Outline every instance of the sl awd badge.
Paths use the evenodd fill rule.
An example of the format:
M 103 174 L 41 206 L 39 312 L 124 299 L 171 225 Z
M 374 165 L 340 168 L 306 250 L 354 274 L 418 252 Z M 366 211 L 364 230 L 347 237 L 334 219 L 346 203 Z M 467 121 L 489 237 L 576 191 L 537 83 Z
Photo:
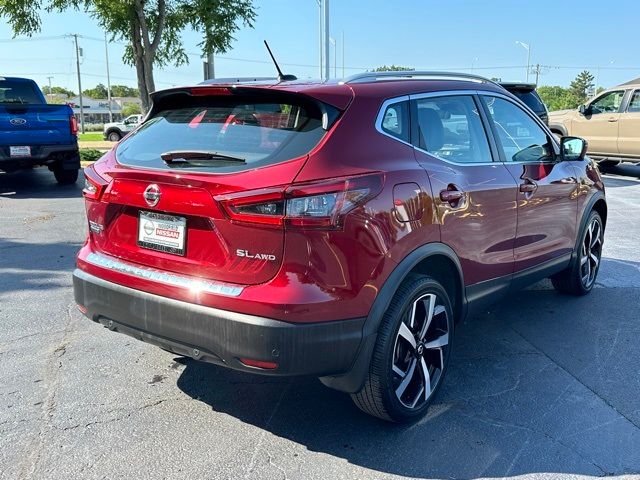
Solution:
M 240 257 L 259 260 L 276 261 L 276 256 L 272 254 L 256 253 L 251 253 L 247 250 L 241 249 L 236 249 L 236 256 Z

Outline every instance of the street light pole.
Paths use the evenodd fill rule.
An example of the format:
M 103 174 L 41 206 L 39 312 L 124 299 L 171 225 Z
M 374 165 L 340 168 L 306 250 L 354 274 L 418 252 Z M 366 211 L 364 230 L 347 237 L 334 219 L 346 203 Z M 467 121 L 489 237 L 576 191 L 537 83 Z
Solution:
M 345 76 L 345 42 L 344 29 L 342 32 L 342 40 L 341 38 L 342 44 L 342 77 L 344 80 Z
M 334 77 L 337 78 L 337 44 L 336 39 L 330 37 L 330 42 L 332 46 L 333 44 L 334 54 Z
M 515 43 L 521 46 L 527 50 L 527 58 L 526 77 L 526 81 L 528 84 L 529 78 L 530 63 L 531 57 L 531 47 L 530 45 L 520 41 L 516 41 Z
M 316 0 L 318 4 L 319 10 L 319 78 L 322 79 L 323 75 L 323 7 L 322 0 Z
M 327 80 L 330 78 L 330 48 L 329 9 L 329 0 L 323 0 L 324 14 L 324 58 L 325 62 L 324 69 L 324 79 Z
M 109 123 L 113 122 L 112 102 L 111 91 L 110 77 L 109 62 L 108 49 L 107 38 L 107 34 L 105 30 L 104 34 L 105 46 L 105 57 L 106 63 L 107 83 L 108 101 L 109 119 Z

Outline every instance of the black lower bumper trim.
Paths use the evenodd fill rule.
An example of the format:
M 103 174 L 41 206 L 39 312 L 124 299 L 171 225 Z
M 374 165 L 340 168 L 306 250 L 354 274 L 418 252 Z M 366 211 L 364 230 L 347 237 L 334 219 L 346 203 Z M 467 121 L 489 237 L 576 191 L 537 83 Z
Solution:
M 87 309 L 87 316 L 111 329 L 159 346 L 175 353 L 241 370 L 274 375 L 333 375 L 347 372 L 352 366 L 362 338 L 362 329 L 365 318 L 308 324 L 297 324 L 227 311 L 180 301 L 136 290 L 106 281 L 77 269 L 73 273 L 75 301 Z M 240 362 L 239 357 L 278 363 L 278 369 L 266 370 L 249 367 Z

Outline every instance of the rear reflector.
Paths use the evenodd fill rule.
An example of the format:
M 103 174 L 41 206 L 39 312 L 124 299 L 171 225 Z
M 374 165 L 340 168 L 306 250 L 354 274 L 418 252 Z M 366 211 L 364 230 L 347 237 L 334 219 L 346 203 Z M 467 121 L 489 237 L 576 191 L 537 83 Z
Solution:
M 85 306 L 78 304 L 77 303 L 77 307 L 81 313 L 85 314 L 89 311 L 88 310 Z
M 246 366 L 258 368 L 263 369 L 271 369 L 269 370 L 277 369 L 278 364 L 274 362 L 264 361 L 257 360 L 245 358 L 239 358 L 240 362 Z

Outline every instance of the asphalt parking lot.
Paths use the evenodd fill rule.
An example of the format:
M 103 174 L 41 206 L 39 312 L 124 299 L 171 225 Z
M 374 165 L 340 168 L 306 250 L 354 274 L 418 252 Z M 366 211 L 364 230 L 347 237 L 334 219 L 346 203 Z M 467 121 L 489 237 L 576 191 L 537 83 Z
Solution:
M 9 176 L 0 174 L 0 478 L 120 478 L 305 479 L 539 477 L 626 475 L 635 478 L 640 472 L 640 172 L 638 166 L 613 167 L 606 178 L 609 212 L 603 263 L 596 289 L 586 298 L 559 296 L 544 281 L 459 326 L 449 375 L 426 420 L 411 426 L 393 426 L 361 414 L 346 395 L 326 389 L 315 379 L 271 379 L 234 372 L 179 357 L 104 329 L 81 316 L 73 302 L 70 273 L 85 230 L 80 186 L 58 187 L 49 171 L 39 169 Z

